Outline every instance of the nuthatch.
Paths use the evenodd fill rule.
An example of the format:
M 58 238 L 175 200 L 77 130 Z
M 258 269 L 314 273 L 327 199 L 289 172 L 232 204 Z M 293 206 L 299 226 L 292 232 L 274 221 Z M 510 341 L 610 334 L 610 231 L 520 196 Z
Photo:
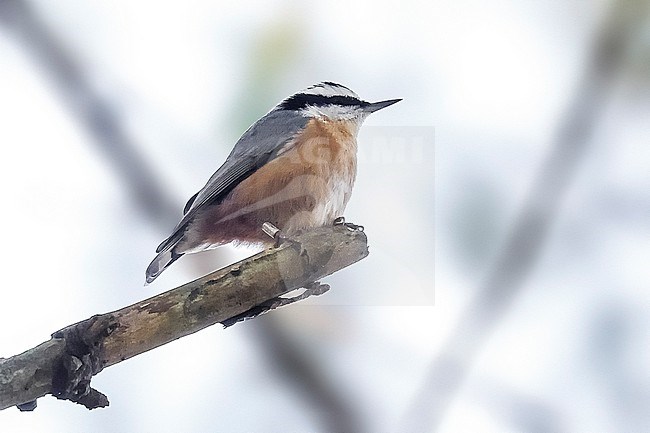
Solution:
M 360 126 L 369 114 L 400 101 L 396 99 L 372 103 L 361 100 L 356 93 L 344 86 L 330 82 L 322 82 L 288 97 L 250 127 L 238 141 L 222 166 L 213 174 L 204 187 L 189 199 L 184 209 L 184 215 L 170 236 L 158 246 L 156 256 L 146 270 L 146 282 L 150 283 L 175 261 L 185 254 L 199 252 L 232 242 L 262 244 L 269 242 L 271 238 L 262 231 L 262 223 L 269 222 L 279 228 L 284 236 L 290 236 L 304 229 L 333 224 L 342 214 L 350 197 L 356 174 L 357 133 Z

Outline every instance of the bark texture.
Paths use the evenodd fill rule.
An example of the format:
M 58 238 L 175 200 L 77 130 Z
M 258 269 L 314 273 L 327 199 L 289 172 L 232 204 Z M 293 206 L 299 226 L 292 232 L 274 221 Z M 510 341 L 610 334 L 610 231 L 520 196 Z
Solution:
M 313 229 L 303 233 L 275 248 L 265 251 L 179 287 L 116 311 L 95 316 L 54 333 L 51 339 L 19 355 L 0 360 L 0 410 L 16 405 L 24 410 L 33 410 L 35 399 L 50 393 L 59 398 L 75 401 L 91 409 L 108 405 L 107 397 L 90 387 L 90 378 L 107 367 L 217 323 L 232 324 L 248 316 L 252 317 L 284 302 L 269 302 L 290 291 L 303 287 L 314 287 L 313 282 L 360 260 L 368 255 L 367 239 L 362 230 L 351 230 L 343 225 Z

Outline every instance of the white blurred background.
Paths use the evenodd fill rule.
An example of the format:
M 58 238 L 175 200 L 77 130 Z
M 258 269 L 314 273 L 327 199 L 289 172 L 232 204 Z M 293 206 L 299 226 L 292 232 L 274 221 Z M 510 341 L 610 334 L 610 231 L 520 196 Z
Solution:
M 281 99 L 320 80 L 341 82 L 369 101 L 404 98 L 402 102 L 370 117 L 361 131 L 358 181 L 345 217 L 366 227 L 371 253 L 367 259 L 324 280 L 333 287 L 327 294 L 230 328 L 212 327 L 105 370 L 92 383 L 112 401 L 109 408 L 92 411 L 45 396 L 31 414 L 12 408 L 0 412 L 0 432 L 127 432 L 650 432 L 650 265 L 650 28 L 645 0 L 342 2 L 86 1 L 0 0 L 0 116 L 2 228 L 0 357 L 15 355 L 49 338 L 50 333 L 97 313 L 115 310 L 178 285 L 252 253 L 227 247 L 199 257 L 181 259 L 151 286 L 143 287 L 145 268 L 189 198 L 219 166 L 240 134 Z

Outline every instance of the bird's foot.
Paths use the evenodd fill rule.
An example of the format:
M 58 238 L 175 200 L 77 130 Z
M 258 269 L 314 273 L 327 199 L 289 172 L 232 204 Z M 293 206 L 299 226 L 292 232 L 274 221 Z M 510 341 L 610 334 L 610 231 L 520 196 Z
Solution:
M 364 231 L 364 227 L 361 225 L 353 224 L 355 223 L 346 222 L 344 217 L 342 216 L 336 218 L 333 223 L 334 226 L 338 226 L 340 225 L 345 227 L 352 231 Z
M 277 248 L 285 243 L 298 244 L 299 246 L 299 243 L 288 237 L 284 235 L 282 231 L 273 224 L 269 222 L 265 222 L 262 226 L 262 230 L 270 237 L 274 240 L 273 248 Z

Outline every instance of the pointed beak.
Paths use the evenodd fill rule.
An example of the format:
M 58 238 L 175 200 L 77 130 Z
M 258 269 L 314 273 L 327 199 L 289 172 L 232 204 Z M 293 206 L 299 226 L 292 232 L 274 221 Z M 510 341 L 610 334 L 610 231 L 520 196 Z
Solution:
M 364 112 L 372 113 L 387 107 L 396 103 L 402 100 L 403 99 L 392 99 L 394 100 L 379 101 L 381 102 L 370 103 L 363 108 Z

